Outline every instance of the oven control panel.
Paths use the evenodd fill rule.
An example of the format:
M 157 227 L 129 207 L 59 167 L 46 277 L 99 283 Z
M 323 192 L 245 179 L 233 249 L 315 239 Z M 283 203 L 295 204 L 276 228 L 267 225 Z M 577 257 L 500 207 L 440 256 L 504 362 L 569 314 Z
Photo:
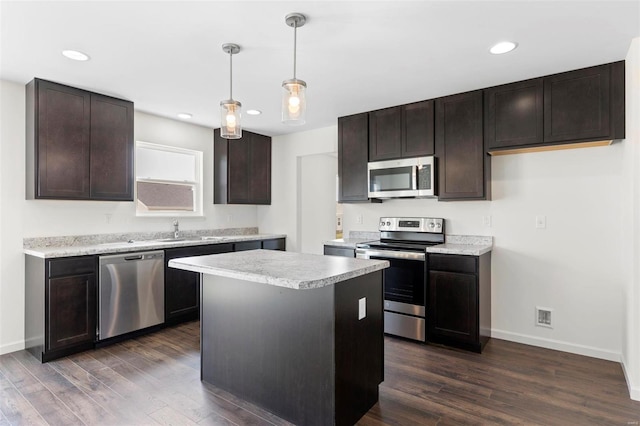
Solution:
M 444 219 L 440 218 L 420 218 L 398 217 L 380 217 L 379 230 L 382 231 L 403 231 L 418 232 L 439 233 L 443 233 L 444 227 Z

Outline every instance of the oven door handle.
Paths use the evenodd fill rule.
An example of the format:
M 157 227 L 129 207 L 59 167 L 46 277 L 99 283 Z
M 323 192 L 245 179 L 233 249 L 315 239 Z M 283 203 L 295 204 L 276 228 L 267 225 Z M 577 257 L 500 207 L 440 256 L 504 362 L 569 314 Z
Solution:
M 400 259 L 422 261 L 426 260 L 426 254 L 419 252 L 397 251 L 385 250 L 363 249 L 356 249 L 356 258 L 366 258 L 375 257 L 379 258 Z

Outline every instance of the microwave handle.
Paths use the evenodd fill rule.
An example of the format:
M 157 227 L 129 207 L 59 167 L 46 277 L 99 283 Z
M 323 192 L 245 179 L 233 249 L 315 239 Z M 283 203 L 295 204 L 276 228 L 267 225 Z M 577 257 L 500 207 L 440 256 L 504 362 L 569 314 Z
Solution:
M 411 178 L 412 184 L 412 190 L 417 190 L 418 188 L 418 176 L 417 169 L 418 171 L 418 166 L 414 165 L 413 167 L 412 165 L 412 174 Z

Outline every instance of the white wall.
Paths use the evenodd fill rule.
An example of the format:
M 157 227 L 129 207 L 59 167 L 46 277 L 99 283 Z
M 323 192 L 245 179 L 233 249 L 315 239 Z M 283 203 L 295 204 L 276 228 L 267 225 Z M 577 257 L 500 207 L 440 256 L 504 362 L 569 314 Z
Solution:
M 287 234 L 287 251 L 300 251 L 300 242 L 298 236 L 298 221 L 300 204 L 298 200 L 298 158 L 310 155 L 337 152 L 337 126 L 331 126 L 326 128 L 293 134 L 279 136 L 272 138 L 272 206 L 257 206 L 258 225 L 261 232 Z M 336 216 L 334 211 L 333 221 Z
M 23 326 L 24 310 L 24 259 L 22 253 L 22 239 L 26 237 L 37 237 L 125 232 L 172 231 L 171 218 L 136 218 L 134 202 L 61 201 L 49 200 L 25 200 L 25 98 L 23 85 L 0 80 L 1 99 L 0 122 L 0 237 L 0 350 L 0 354 L 23 348 L 24 332 Z M 176 146 L 203 151 L 204 155 L 204 217 L 179 218 L 181 230 L 257 226 L 256 206 L 227 206 L 213 205 L 213 133 L 212 129 L 150 115 L 136 111 L 134 134 L 136 140 Z
M 299 204 L 298 211 L 298 234 L 300 242 L 300 253 L 323 254 L 323 242 L 335 238 L 336 230 L 336 191 L 337 157 L 333 155 L 320 154 L 298 157 L 298 172 L 299 176 L 298 183 L 299 194 L 298 199 Z
M 628 278 L 623 290 L 623 297 L 625 301 L 623 305 L 624 319 L 622 350 L 622 359 L 631 397 L 640 401 L 640 149 L 638 145 L 640 141 L 640 124 L 637 120 L 640 116 L 640 37 L 633 40 L 626 61 L 626 86 L 627 90 L 626 107 L 626 143 L 624 151 L 624 167 L 625 181 L 623 197 L 624 208 L 622 220 L 625 232 L 622 251 L 625 272 Z

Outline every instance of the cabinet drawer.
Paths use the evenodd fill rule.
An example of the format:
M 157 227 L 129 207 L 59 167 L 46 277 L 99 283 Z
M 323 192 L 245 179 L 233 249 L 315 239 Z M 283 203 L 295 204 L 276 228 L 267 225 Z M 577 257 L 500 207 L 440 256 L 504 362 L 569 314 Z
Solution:
M 58 259 L 53 259 L 48 261 L 48 277 L 51 278 L 55 277 L 76 275 L 83 274 L 91 274 L 95 273 L 96 265 L 95 256 L 83 256 L 81 257 L 74 257 Z
M 233 251 L 233 245 L 229 242 L 224 244 L 217 244 L 194 246 L 182 248 L 168 249 L 165 250 L 165 260 L 183 257 L 197 256 L 231 252 Z
M 263 249 L 276 250 L 285 251 L 285 239 L 280 238 L 278 239 L 263 240 L 262 247 Z
M 428 270 L 434 270 L 464 273 L 477 274 L 477 257 L 475 256 L 454 255 L 444 254 L 428 254 Z
M 324 245 L 324 255 L 329 255 L 355 258 L 355 249 L 351 248 L 342 247 L 328 246 Z
M 262 241 L 257 240 L 259 241 L 254 241 L 238 242 L 234 244 L 234 251 L 244 251 L 248 250 L 261 249 L 262 247 Z

